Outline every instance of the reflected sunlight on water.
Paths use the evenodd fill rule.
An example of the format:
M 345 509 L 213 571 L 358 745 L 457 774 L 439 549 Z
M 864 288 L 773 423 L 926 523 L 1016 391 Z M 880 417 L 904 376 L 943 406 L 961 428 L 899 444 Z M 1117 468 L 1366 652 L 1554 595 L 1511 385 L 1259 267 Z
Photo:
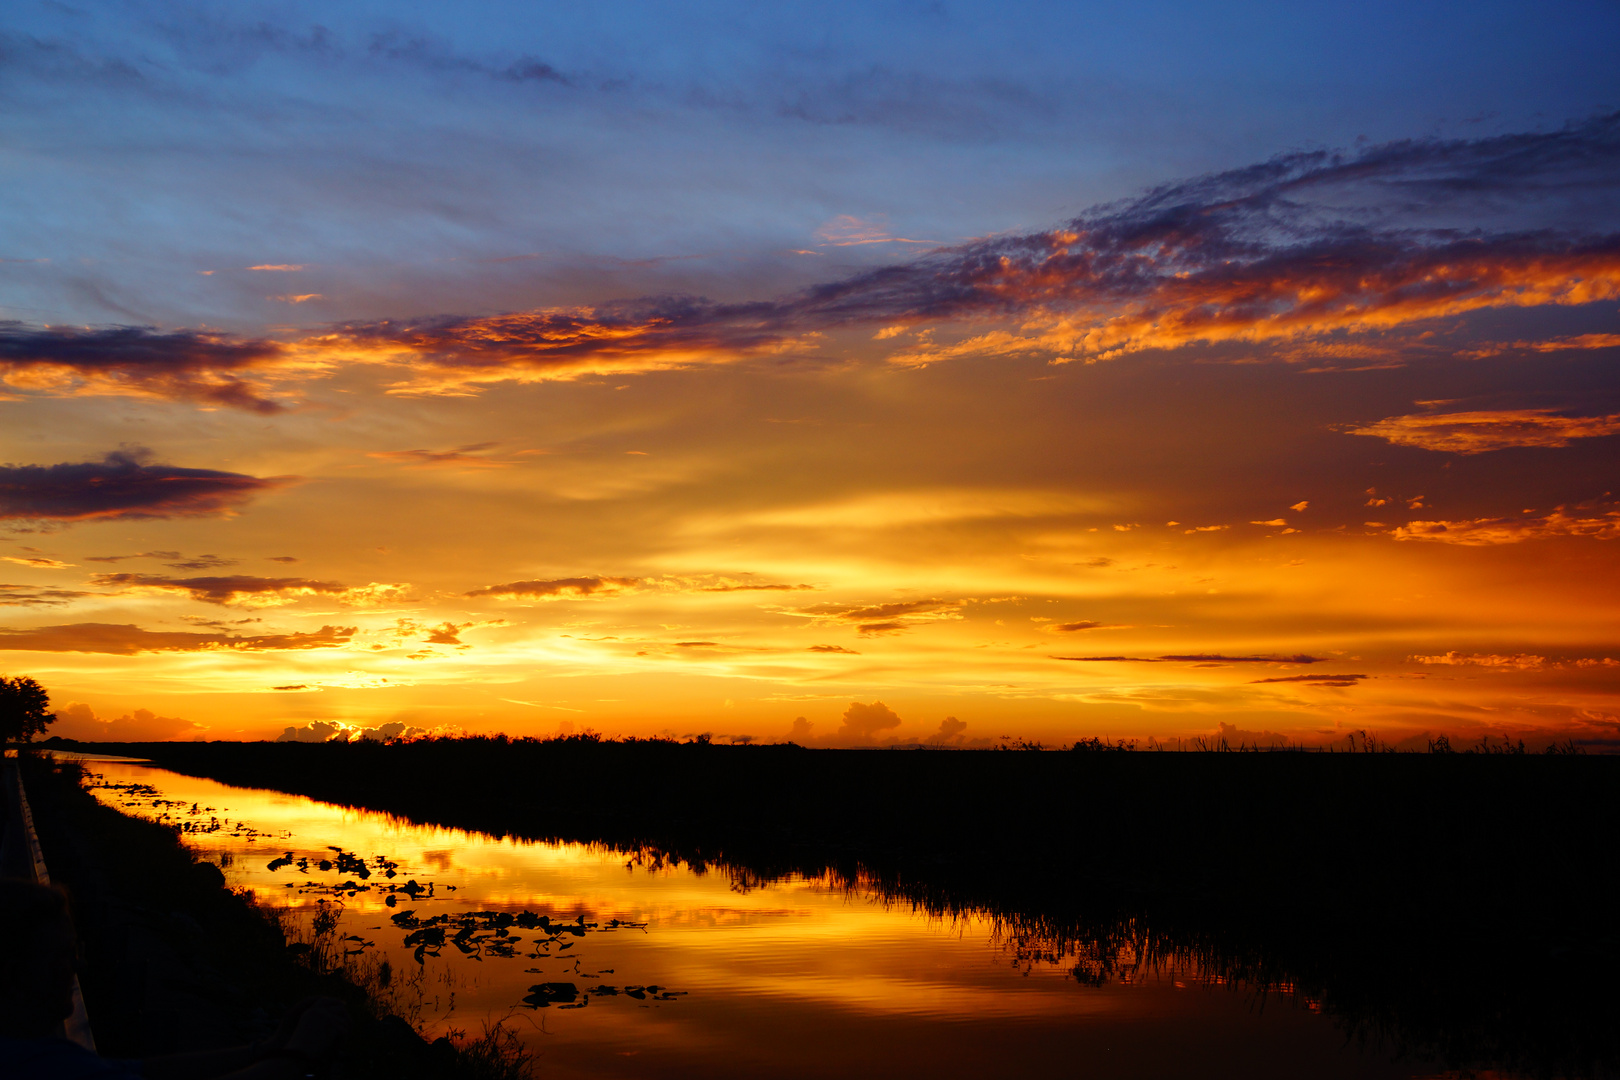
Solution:
M 296 937 L 323 908 L 338 915 L 334 936 L 363 964 L 388 959 L 399 1004 L 432 1035 L 506 1019 L 539 1056 L 538 1076 L 1001 1076 L 1036 1070 L 1113 1077 L 1411 1077 L 1431 1074 L 1350 1044 L 1328 1020 L 1290 1001 L 1204 982 L 1196 971 L 1165 969 L 1088 986 L 1071 972 L 1076 962 L 1004 937 L 986 917 L 939 919 L 815 880 L 791 879 L 759 886 L 578 844 L 524 842 L 429 826 L 269 791 L 236 788 L 138 763 L 95 760 L 96 797 L 127 812 L 176 824 L 187 844 L 262 902 L 287 909 Z

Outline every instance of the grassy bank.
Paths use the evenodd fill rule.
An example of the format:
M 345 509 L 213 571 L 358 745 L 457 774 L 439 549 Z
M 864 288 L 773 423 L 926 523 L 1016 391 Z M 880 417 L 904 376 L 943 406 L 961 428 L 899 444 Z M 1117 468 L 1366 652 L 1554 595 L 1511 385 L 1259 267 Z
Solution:
M 341 950 L 320 935 L 298 934 L 279 914 L 227 889 L 219 868 L 193 859 L 170 828 L 121 814 L 96 802 L 80 785 L 81 767 L 24 757 L 23 776 L 52 880 L 70 891 L 83 951 L 82 987 L 99 1050 L 109 1057 L 136 1057 L 241 1044 L 270 1034 L 287 1008 L 308 995 L 334 995 L 345 1002 L 355 1026 L 342 1054 L 339 1075 L 352 1078 L 505 1080 L 526 1074 L 517 1048 L 498 1031 L 454 1045 L 449 1039 L 428 1043 L 399 1014 L 399 994 L 375 964 L 345 962 Z
M 1352 1030 L 1458 1066 L 1512 1067 L 1549 1074 L 1606 1075 L 1617 1067 L 1613 1014 L 1620 997 L 1607 973 L 1620 955 L 1611 909 L 1620 879 L 1614 847 L 1620 760 L 1582 756 L 1055 753 L 836 751 L 575 739 L 540 742 L 475 738 L 402 744 L 158 744 L 120 748 L 184 772 L 393 812 L 412 819 L 524 838 L 582 840 L 722 870 L 746 882 L 828 872 L 937 912 L 978 908 L 1002 917 L 1009 933 L 1076 959 L 1077 975 L 1095 976 L 1122 944 L 1193 957 L 1219 973 L 1308 995 Z

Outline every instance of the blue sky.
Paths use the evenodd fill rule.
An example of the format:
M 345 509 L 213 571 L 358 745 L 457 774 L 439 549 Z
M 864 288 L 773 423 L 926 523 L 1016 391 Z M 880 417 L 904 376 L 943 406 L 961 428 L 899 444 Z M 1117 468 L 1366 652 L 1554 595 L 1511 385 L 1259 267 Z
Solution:
M 1106 5 L 890 4 L 63 4 L 52 1 L 11 7 L 3 25 L 0 259 L 0 278 L 0 314 L 32 322 L 210 324 L 252 332 L 268 325 L 523 307 L 675 291 L 733 299 L 766 294 L 907 254 L 910 244 L 873 244 L 802 255 L 825 224 L 847 214 L 892 237 L 941 242 L 1046 226 L 1150 184 L 1256 161 L 1286 150 L 1435 135 L 1466 137 L 1555 127 L 1620 104 L 1611 44 L 1620 39 L 1620 11 L 1611 4 Z M 250 265 L 306 265 L 296 287 L 268 287 Z M 317 295 L 296 305 L 272 297 Z

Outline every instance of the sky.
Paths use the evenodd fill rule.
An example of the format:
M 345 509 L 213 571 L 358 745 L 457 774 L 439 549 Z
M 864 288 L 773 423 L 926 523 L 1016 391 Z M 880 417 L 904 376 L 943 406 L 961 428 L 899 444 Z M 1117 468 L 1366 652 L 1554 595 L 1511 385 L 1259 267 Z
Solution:
M 1488 739 L 1620 748 L 1620 377 L 1620 7 L 1590 4 L 969 4 L 65 3 L 25 0 L 0 15 L 0 672 L 38 678 L 62 715 L 52 732 L 82 739 L 345 738 L 428 732 L 628 735 L 852 746 L 1212 740 L 1345 746 L 1355 732 L 1403 748 Z

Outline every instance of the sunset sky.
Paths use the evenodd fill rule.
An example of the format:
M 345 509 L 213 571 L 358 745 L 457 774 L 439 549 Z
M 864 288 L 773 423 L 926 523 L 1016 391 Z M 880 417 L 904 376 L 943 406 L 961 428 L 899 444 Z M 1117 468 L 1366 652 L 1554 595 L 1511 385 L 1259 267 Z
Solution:
M 706 4 L 21 2 L 0 16 L 0 672 L 37 677 L 64 715 L 52 732 L 80 738 L 247 738 L 416 731 L 697 735 L 824 745 L 1227 737 L 1323 743 L 1362 729 L 1409 746 L 1437 733 L 1620 746 L 1620 68 L 1615 4 Z

